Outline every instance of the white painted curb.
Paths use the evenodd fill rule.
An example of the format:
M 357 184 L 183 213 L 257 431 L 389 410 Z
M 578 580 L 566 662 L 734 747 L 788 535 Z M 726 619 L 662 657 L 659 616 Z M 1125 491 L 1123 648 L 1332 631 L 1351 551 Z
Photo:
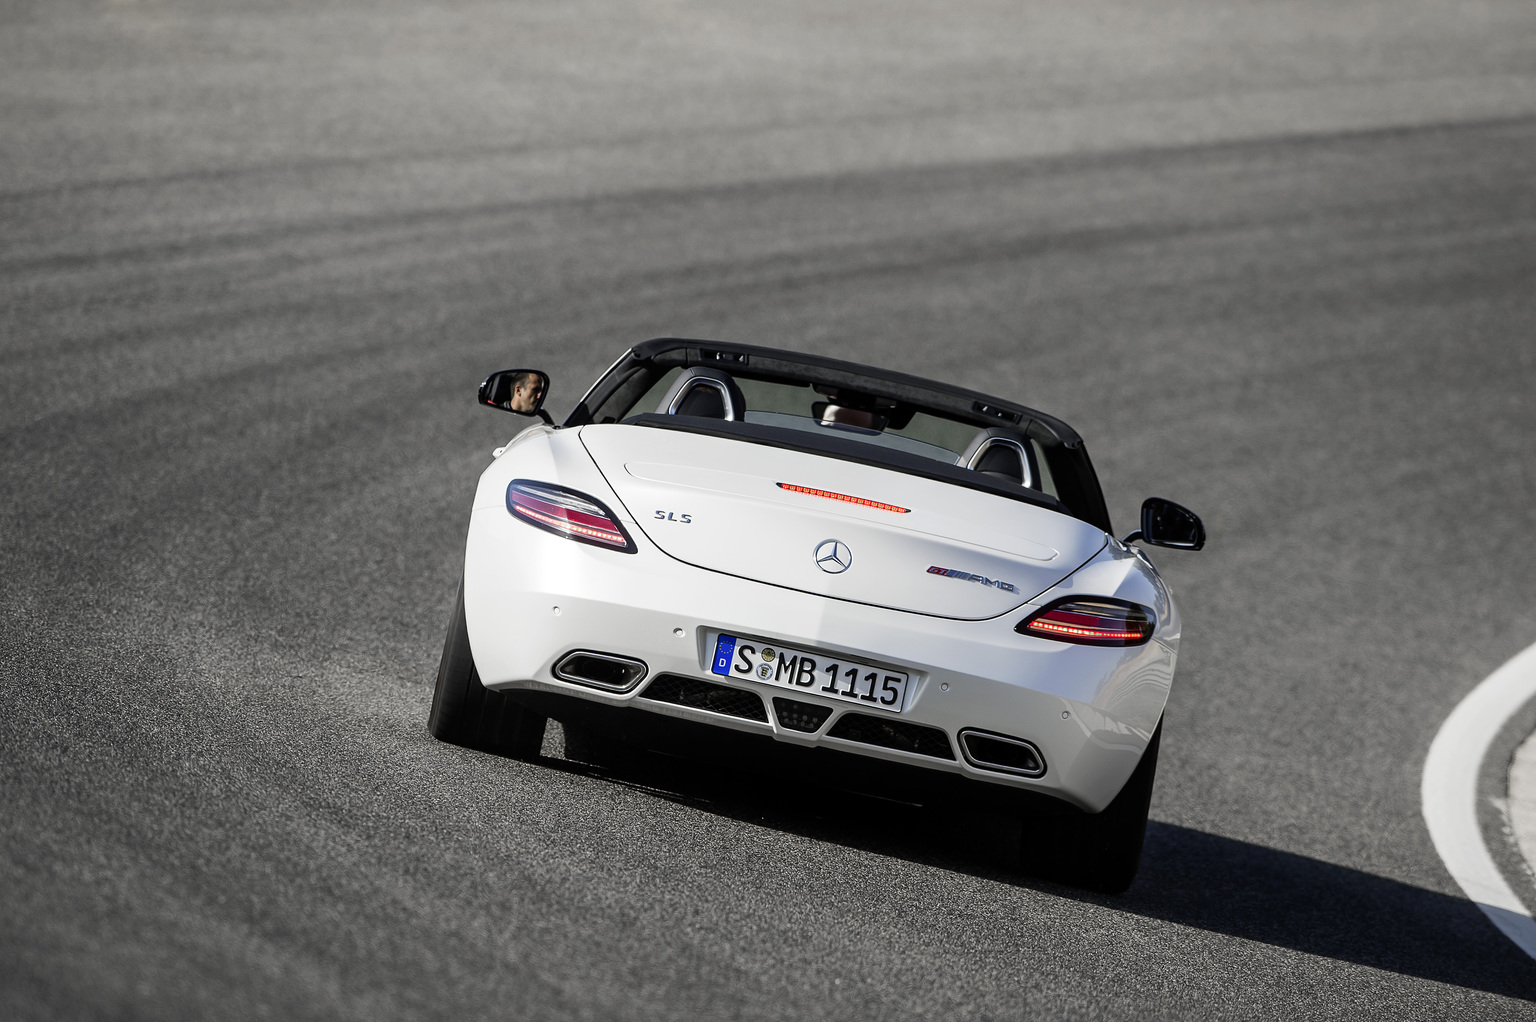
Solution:
M 1458 885 L 1503 933 L 1531 957 L 1536 958 L 1536 922 L 1497 868 L 1483 840 L 1477 812 L 1477 778 L 1487 750 L 1506 722 L 1536 695 L 1536 644 L 1514 657 L 1472 690 L 1445 720 L 1432 743 L 1425 762 L 1421 785 L 1422 811 L 1435 848 Z

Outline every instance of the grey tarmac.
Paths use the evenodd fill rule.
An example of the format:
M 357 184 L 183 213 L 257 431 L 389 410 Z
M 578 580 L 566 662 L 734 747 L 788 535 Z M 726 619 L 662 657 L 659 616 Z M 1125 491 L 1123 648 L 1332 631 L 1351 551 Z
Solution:
M 1419 813 L 1419 776 L 1429 741 L 1461 696 L 1536 637 L 1536 460 L 1536 8 L 1527 2 L 1143 3 L 568 3 L 237 0 L 11 0 L 0 12 L 0 1017 L 608 1019 L 1532 1018 L 1536 969 L 1465 900 L 1436 856 Z M 830 353 L 1001 394 L 1061 416 L 1086 436 L 1122 535 L 1149 494 L 1196 508 L 1211 533 L 1205 552 L 1155 555 L 1180 597 L 1186 626 L 1141 875 L 1127 896 L 1098 897 L 1017 874 L 1009 861 L 1030 832 L 999 816 L 862 798 L 652 755 L 600 767 L 567 757 L 557 728 L 536 764 L 492 758 L 432 742 L 424 723 L 477 473 L 519 423 L 473 403 L 478 380 L 513 364 L 545 368 L 561 413 L 626 344 L 661 335 L 714 337 Z

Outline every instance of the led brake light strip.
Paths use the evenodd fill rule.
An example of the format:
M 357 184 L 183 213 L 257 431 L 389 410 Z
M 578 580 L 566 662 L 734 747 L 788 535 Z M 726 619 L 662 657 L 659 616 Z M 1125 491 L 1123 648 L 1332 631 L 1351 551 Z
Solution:
M 902 514 L 910 513 L 910 509 L 865 498 L 809 487 L 781 482 L 776 482 L 777 487 L 785 490 L 853 504 Z
M 1093 639 L 1138 640 L 1144 638 L 1147 633 L 1140 630 L 1134 631 L 1112 631 L 1069 625 L 1054 621 L 1037 618 L 1026 626 L 1029 631 L 1048 632 Z
M 625 546 L 625 539 L 622 534 L 612 529 L 592 528 L 578 523 L 568 518 L 547 514 L 521 503 L 515 503 L 514 510 L 518 513 L 563 531 L 569 531 L 617 546 Z

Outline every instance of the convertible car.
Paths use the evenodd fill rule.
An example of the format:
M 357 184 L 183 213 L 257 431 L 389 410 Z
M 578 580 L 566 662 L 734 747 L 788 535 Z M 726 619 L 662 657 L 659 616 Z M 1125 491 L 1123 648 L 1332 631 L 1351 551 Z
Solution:
M 522 759 L 537 757 L 549 718 L 588 742 L 697 744 L 746 758 L 768 750 L 803 759 L 814 776 L 903 798 L 921 792 L 980 794 L 1026 819 L 1021 865 L 1028 871 L 1111 892 L 1128 888 L 1138 865 L 1180 632 L 1179 613 L 1155 566 L 1134 543 L 1199 550 L 1205 534 L 1197 515 L 1165 499 L 1145 501 L 1140 530 L 1117 540 L 1084 442 L 1066 423 L 1023 405 L 930 380 L 803 353 L 705 340 L 655 339 L 626 350 L 557 427 L 542 406 L 549 378 L 535 369 L 498 371 L 480 386 L 480 403 L 540 419 L 495 453 L 474 496 L 463 575 L 442 656 L 428 726 L 440 740 Z

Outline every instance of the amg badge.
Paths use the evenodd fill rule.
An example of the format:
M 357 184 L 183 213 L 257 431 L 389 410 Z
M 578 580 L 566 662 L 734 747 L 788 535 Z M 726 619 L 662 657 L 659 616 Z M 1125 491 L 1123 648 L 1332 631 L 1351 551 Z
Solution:
M 1000 589 L 1007 592 L 1018 593 L 1016 586 L 1008 582 L 989 578 L 957 569 L 953 569 L 936 566 L 931 566 L 927 569 L 928 573 L 975 582 Z

